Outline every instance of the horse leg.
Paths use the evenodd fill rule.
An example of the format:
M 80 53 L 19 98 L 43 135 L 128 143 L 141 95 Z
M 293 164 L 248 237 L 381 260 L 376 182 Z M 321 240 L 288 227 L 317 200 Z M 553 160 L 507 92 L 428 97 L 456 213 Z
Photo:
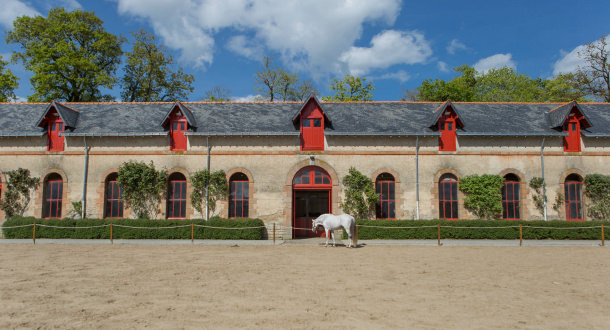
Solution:
M 334 230 L 332 230 L 331 233 L 333 241 L 333 247 L 336 247 L 336 243 L 335 239 Z
M 347 247 L 349 248 L 353 247 L 352 235 L 351 231 L 347 230 L 348 238 L 349 241 Z
M 328 228 L 325 228 L 326 243 L 325 246 L 328 246 L 329 240 L 329 232 Z

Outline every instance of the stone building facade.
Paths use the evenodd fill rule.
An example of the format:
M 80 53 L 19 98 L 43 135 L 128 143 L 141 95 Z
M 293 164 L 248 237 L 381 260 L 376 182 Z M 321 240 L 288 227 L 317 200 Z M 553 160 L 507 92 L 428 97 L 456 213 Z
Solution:
M 23 167 L 42 180 L 26 214 L 37 217 L 65 217 L 71 209 L 70 202 L 84 200 L 87 218 L 134 217 L 129 209 L 122 207 L 119 188 L 115 186 L 116 174 L 122 163 L 132 160 L 150 162 L 169 171 L 168 198 L 159 206 L 161 218 L 206 218 L 193 209 L 190 202 L 190 176 L 200 169 L 225 170 L 230 187 L 230 197 L 218 203 L 216 214 L 222 217 L 244 216 L 261 219 L 268 225 L 279 224 L 285 227 L 307 227 L 310 218 L 324 212 L 341 213 L 340 204 L 344 196 L 343 178 L 352 166 L 374 181 L 382 199 L 377 208 L 376 218 L 405 219 L 470 219 L 475 217 L 463 207 L 463 194 L 456 188 L 460 177 L 475 174 L 499 174 L 505 178 L 503 217 L 510 219 L 540 219 L 544 217 L 534 206 L 528 182 L 535 177 L 545 177 L 548 198 L 547 219 L 587 220 L 582 192 L 584 176 L 594 173 L 610 174 L 610 104 L 480 103 L 355 102 L 351 103 L 320 102 L 312 97 L 304 103 L 241 103 L 180 102 L 166 103 L 0 103 L 0 168 L 2 172 Z M 552 206 L 558 196 L 562 196 L 563 205 L 555 210 Z M 287 237 L 306 235 L 295 230 L 283 234 Z M 0 177 L 4 184 L 7 178 L 3 172 Z

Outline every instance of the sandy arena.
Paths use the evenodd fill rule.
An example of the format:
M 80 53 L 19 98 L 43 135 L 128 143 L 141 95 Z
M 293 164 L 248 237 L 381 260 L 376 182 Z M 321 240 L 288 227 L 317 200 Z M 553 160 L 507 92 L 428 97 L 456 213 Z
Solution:
M 110 329 L 147 328 L 293 328 L 348 329 L 358 328 L 479 329 L 511 328 L 522 329 L 606 329 L 610 327 L 610 249 L 599 247 L 447 247 L 367 246 L 356 249 L 322 247 L 314 245 L 238 246 L 30 245 L 0 245 L 0 328 L 106 328 Z

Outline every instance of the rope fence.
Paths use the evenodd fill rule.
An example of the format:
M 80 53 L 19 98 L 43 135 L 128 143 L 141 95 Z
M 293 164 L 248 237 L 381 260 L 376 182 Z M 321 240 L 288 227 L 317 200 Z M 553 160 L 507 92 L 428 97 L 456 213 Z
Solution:
M 265 226 L 243 227 L 222 227 L 201 225 L 192 223 L 186 225 L 182 225 L 159 227 L 129 226 L 111 223 L 102 225 L 92 226 L 78 226 L 72 227 L 47 225 L 34 223 L 25 225 L 11 226 L 3 226 L 2 229 L 14 229 L 19 228 L 32 227 L 32 239 L 35 245 L 36 237 L 36 228 L 39 227 L 63 229 L 85 229 L 109 227 L 110 237 L 110 241 L 113 242 L 113 227 L 117 227 L 135 229 L 145 229 L 152 230 L 171 229 L 191 227 L 191 241 L 194 241 L 194 227 L 215 229 L 224 230 L 242 230 L 268 228 Z M 520 246 L 522 246 L 523 240 L 523 229 L 537 229 L 566 230 L 601 229 L 601 245 L 605 247 L 605 230 L 603 224 L 599 226 L 575 227 L 545 227 L 524 225 L 514 226 L 478 227 L 456 226 L 439 225 L 421 226 L 411 226 L 407 227 L 401 226 L 382 226 L 356 225 L 356 234 L 357 236 L 358 227 L 365 228 L 398 229 L 410 229 L 433 228 L 437 228 L 437 235 L 438 245 L 441 246 L 441 228 L 450 229 L 506 229 L 508 228 L 519 229 Z M 311 228 L 302 228 L 290 226 L 277 225 L 273 222 L 272 232 L 274 244 L 276 240 L 276 232 L 278 228 L 287 232 L 292 232 L 295 230 L 311 230 Z

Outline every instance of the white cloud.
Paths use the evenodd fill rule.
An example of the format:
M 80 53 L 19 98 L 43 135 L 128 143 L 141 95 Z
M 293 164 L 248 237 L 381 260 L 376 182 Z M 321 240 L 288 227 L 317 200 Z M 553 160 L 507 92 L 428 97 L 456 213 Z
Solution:
M 395 72 L 387 73 L 383 75 L 371 78 L 374 80 L 390 79 L 394 79 L 398 80 L 403 83 L 409 80 L 411 77 L 407 72 L 403 70 L 400 70 Z
M 456 39 L 453 39 L 448 45 L 446 48 L 446 49 L 448 53 L 453 55 L 456 51 L 461 50 L 465 50 L 469 48 L 464 44 L 458 41 L 460 40 Z
M 491 69 L 495 69 L 505 67 L 516 69 L 516 63 L 512 59 L 512 54 L 509 53 L 505 54 L 497 54 L 481 59 L 472 66 L 480 73 L 485 73 Z
M 328 71 L 339 67 L 338 58 L 351 47 L 360 36 L 365 23 L 380 22 L 392 25 L 400 11 L 400 0 L 379 0 L 375 1 L 355 0 L 338 0 L 334 1 L 320 0 L 298 1 L 272 0 L 259 1 L 247 0 L 177 0 L 173 1 L 157 0 L 116 0 L 118 4 L 118 13 L 144 19 L 152 25 L 156 35 L 162 38 L 165 45 L 182 51 L 182 59 L 200 66 L 212 64 L 215 44 L 214 36 L 221 31 L 225 31 L 252 34 L 252 42 L 258 43 L 267 50 L 279 53 L 283 61 L 293 69 L 308 70 L 314 72 L 318 70 Z M 242 48 L 235 47 L 240 55 L 252 56 Z
M 416 31 L 406 31 L 386 30 L 374 36 L 370 43 L 372 47 L 354 47 L 342 54 L 339 60 L 347 65 L 350 74 L 355 75 L 364 75 L 374 69 L 384 69 L 396 64 L 408 64 L 423 63 L 433 54 L 429 44 L 421 33 Z
M 231 101 L 236 102 L 249 102 L 258 101 L 263 99 L 262 95 L 258 94 L 254 95 L 250 94 L 252 95 L 248 95 L 239 97 L 231 97 Z
M 559 74 L 574 73 L 576 72 L 579 66 L 585 66 L 586 62 L 583 57 L 579 56 L 578 52 L 583 53 L 586 49 L 586 45 L 579 45 L 569 52 L 566 52 L 562 50 L 560 52 L 561 58 L 554 63 L 553 68 L 553 75 L 555 76 Z M 606 38 L 606 42 L 610 44 L 610 34 Z
M 238 35 L 230 38 L 226 45 L 226 48 L 240 55 L 253 60 L 261 60 L 264 55 L 264 51 L 263 47 L 259 44 L 251 40 L 242 35 Z
M 437 64 L 439 71 L 446 73 L 450 71 L 446 62 L 440 61 Z
M 27 16 L 37 16 L 41 15 L 37 10 L 28 5 L 21 1 L 17 0 L 4 0 L 1 6 L 0 15 L 0 24 L 1 24 L 8 28 L 13 28 L 13 21 L 18 17 L 26 15 Z

